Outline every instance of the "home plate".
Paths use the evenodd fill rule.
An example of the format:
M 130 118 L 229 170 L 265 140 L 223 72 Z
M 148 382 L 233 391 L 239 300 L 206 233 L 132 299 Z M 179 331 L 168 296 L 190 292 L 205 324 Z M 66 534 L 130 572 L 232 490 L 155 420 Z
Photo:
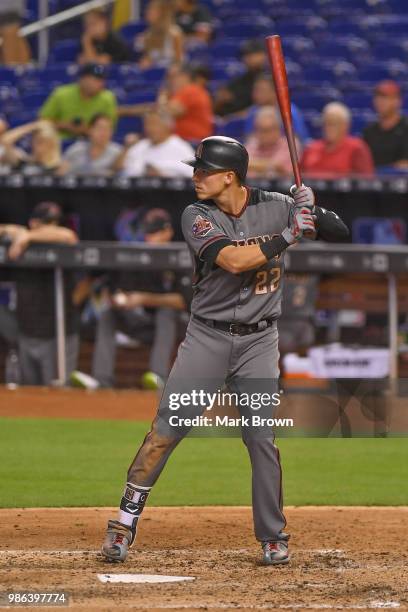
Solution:
M 99 580 L 103 583 L 160 583 L 182 581 L 191 581 L 196 579 L 194 577 L 178 576 L 155 575 L 142 574 L 97 574 Z

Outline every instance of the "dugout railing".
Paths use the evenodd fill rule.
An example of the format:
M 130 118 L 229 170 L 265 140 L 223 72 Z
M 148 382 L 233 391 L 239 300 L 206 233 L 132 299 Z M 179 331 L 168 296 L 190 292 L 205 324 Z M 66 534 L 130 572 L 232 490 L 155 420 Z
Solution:
M 123 244 L 108 242 L 81 242 L 75 246 L 48 244 L 31 245 L 18 261 L 11 262 L 7 256 L 8 246 L 0 244 L 0 266 L 9 267 L 50 268 L 54 269 L 57 342 L 58 379 L 62 383 L 65 377 L 65 342 L 64 283 L 64 269 L 115 270 L 155 270 L 162 269 L 189 270 L 191 266 L 190 255 L 185 243 L 175 242 L 167 245 Z M 389 372 L 391 384 L 395 384 L 398 376 L 398 309 L 397 276 L 408 272 L 408 246 L 333 245 L 319 242 L 308 244 L 300 244 L 289 248 L 285 254 L 285 269 L 292 272 L 336 274 L 343 273 L 380 273 L 386 277 L 388 289 L 388 320 Z

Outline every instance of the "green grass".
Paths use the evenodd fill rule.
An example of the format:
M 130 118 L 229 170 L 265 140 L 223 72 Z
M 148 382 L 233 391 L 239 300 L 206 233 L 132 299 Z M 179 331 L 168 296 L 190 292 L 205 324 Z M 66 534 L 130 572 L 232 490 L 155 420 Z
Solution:
M 0 418 L 0 507 L 73 506 L 94 506 L 117 505 L 122 492 L 127 468 L 146 432 L 148 424 L 135 422 L 41 419 L 22 419 Z M 408 447 L 407 438 L 381 439 L 287 439 L 279 441 L 283 464 L 285 504 L 380 505 L 408 505 L 407 479 Z M 250 470 L 246 450 L 239 438 L 191 438 L 183 441 L 172 455 L 150 498 L 151 505 L 250 505 Z

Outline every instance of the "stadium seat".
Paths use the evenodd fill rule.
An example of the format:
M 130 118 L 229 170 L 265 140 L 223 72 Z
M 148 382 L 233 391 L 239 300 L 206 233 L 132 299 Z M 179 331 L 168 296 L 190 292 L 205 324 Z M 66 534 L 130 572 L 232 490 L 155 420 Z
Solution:
M 354 92 L 350 93 L 346 93 L 344 96 L 344 102 L 348 107 L 356 109 L 366 109 L 371 108 L 372 104 L 372 96 L 370 93 L 358 92 Z
M 303 113 L 310 134 L 312 139 L 317 139 L 321 138 L 321 113 L 314 110 L 308 110 Z
M 50 59 L 55 62 L 74 62 L 80 50 L 79 40 L 72 40 L 62 40 L 56 43 L 52 48 L 50 54 Z
M 235 38 L 229 39 L 220 38 L 220 40 L 214 42 L 211 46 L 209 50 L 210 55 L 215 59 L 218 58 L 228 58 L 235 59 L 239 58 L 240 52 L 240 41 Z
M 24 109 L 26 110 L 35 109 L 39 109 L 45 101 L 48 96 L 49 91 L 40 90 L 42 91 L 36 91 L 28 93 L 21 95 L 20 99 Z
M 235 118 L 226 121 L 221 125 L 219 126 L 220 132 L 217 133 L 222 133 L 222 135 L 237 139 L 238 141 L 243 139 L 246 120 L 245 118 Z
M 141 77 L 145 83 L 158 83 L 164 79 L 166 71 L 165 67 L 154 67 L 147 69 L 140 72 Z
M 1 66 L 0 67 L 0 81 L 9 85 L 15 85 L 17 81 L 18 78 L 15 70 Z
M 387 35 L 387 40 L 379 42 L 372 47 L 373 58 L 378 61 L 393 59 L 405 62 L 408 60 L 408 47 L 404 46 L 405 39 L 399 39 L 390 41 Z
M 252 23 L 248 22 L 228 23 L 223 25 L 222 30 L 222 34 L 229 38 L 248 39 L 255 38 L 267 35 L 273 31 L 274 27 L 271 22 L 266 21 L 263 23 Z
M 116 130 L 114 136 L 114 140 L 117 142 L 122 143 L 126 135 L 130 133 L 142 133 L 142 119 L 139 117 L 121 117 L 118 122 Z
M 392 79 L 407 78 L 408 74 L 408 69 L 406 64 L 397 60 L 391 60 L 387 62 L 376 62 L 370 65 L 360 67 L 358 74 L 361 81 L 367 81 L 376 82 L 383 79 Z
M 121 36 L 129 43 L 133 43 L 135 37 L 146 29 L 146 22 L 142 21 L 135 22 L 129 23 L 122 27 L 120 31 Z
M 139 104 L 150 103 L 155 102 L 157 95 L 157 90 L 144 90 L 146 91 L 133 92 L 127 93 L 125 101 L 124 99 L 123 104 L 134 105 Z
M 8 116 L 10 128 L 16 127 L 35 120 L 38 119 L 38 110 L 34 108 L 24 110 L 19 110 Z

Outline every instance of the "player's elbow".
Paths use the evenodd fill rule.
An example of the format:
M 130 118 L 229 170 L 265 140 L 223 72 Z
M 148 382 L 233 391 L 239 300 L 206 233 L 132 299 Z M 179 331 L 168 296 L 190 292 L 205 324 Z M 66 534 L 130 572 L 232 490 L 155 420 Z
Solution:
M 220 267 L 224 269 L 224 270 L 233 274 L 237 274 L 241 271 L 239 268 L 239 264 L 233 256 L 229 253 L 223 253 L 221 252 L 216 259 L 215 263 Z

